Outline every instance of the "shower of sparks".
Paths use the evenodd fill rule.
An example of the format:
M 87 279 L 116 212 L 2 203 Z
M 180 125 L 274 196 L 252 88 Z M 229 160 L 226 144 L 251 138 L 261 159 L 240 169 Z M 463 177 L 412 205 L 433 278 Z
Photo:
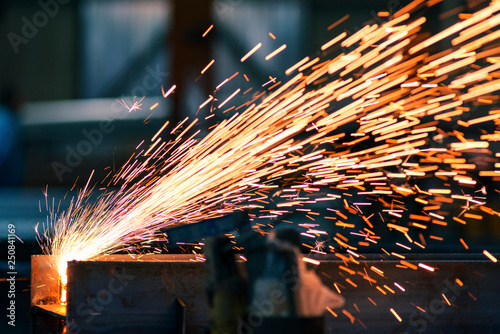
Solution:
M 383 271 L 373 266 L 360 269 L 364 251 L 375 248 L 384 252 L 383 256 L 397 261 L 396 267 L 433 272 L 438 269 L 422 263 L 414 264 L 407 261 L 404 252 L 427 248 L 427 243 L 444 241 L 439 232 L 449 225 L 466 226 L 469 222 L 482 220 L 485 215 L 500 216 L 487 202 L 487 189 L 482 185 L 500 178 L 500 165 L 490 149 L 500 140 L 500 110 L 493 107 L 500 98 L 495 92 L 500 89 L 500 2 L 495 0 L 477 12 L 462 16 L 459 22 L 428 38 L 420 31 L 427 18 L 412 14 L 439 1 L 417 0 L 397 12 L 385 23 L 368 25 L 354 33 L 336 34 L 321 47 L 322 56 L 305 57 L 284 72 L 292 77 L 282 84 L 274 75 L 265 91 L 257 93 L 237 108 L 235 100 L 248 92 L 238 88 L 212 110 L 216 112 L 227 104 L 233 115 L 216 125 L 206 137 L 199 139 L 188 131 L 196 127 L 198 120 L 184 120 L 171 131 L 178 137 L 167 142 L 160 136 L 167 124 L 156 133 L 148 147 L 141 147 L 116 174 L 101 182 L 106 191 L 94 202 L 89 199 L 94 181 L 90 177 L 87 184 L 62 212 L 51 211 L 50 221 L 44 227 L 41 243 L 62 276 L 68 260 L 85 260 L 112 251 L 133 249 L 133 244 L 157 241 L 159 228 L 200 221 L 242 209 L 249 209 L 255 229 L 264 233 L 259 219 L 278 219 L 295 211 L 304 215 L 301 234 L 314 246 L 304 243 L 314 253 L 333 253 L 344 262 L 338 270 L 352 276 L 333 286 L 337 291 L 358 286 L 364 280 L 369 282 L 374 292 L 385 296 L 400 292 L 376 281 L 386 277 Z M 389 251 L 378 245 L 382 236 L 389 234 L 398 252 Z M 316 221 L 320 216 L 337 228 L 335 235 L 328 235 Z M 200 105 L 200 109 L 218 100 L 214 93 Z M 261 47 L 260 42 L 242 58 L 242 63 Z M 435 52 L 436 43 L 448 43 L 448 50 Z M 314 209 L 314 203 L 328 203 L 325 212 Z M 141 100 L 130 107 L 122 101 L 128 110 L 139 109 Z M 466 241 L 461 238 L 453 241 L 468 249 Z M 303 261 L 319 265 L 319 260 L 304 257 Z M 485 249 L 484 254 L 495 263 L 496 258 Z M 347 16 L 331 25 L 327 31 L 346 20 Z M 284 45 L 267 56 L 271 57 L 285 49 Z M 356 318 L 343 309 L 344 314 L 353 322 Z M 399 283 L 393 283 L 402 292 L 406 291 Z M 216 89 L 220 89 L 232 77 L 222 82 Z M 379 11 L 379 16 L 386 17 L 389 13 Z M 165 94 L 164 98 L 175 89 L 175 85 Z M 402 318 L 391 308 L 398 321 Z

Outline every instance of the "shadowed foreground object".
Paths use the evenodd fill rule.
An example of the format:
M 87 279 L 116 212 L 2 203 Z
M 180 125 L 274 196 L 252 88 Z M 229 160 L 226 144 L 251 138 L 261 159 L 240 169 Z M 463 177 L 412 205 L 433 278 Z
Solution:
M 500 291 L 496 282 L 499 272 L 498 266 L 482 257 L 460 254 L 414 256 L 407 254 L 409 263 L 416 265 L 424 259 L 429 265 L 441 268 L 430 275 L 424 272 L 395 267 L 396 261 L 392 260 L 380 262 L 378 254 L 367 255 L 366 266 L 375 266 L 384 273 L 386 279 L 369 270 L 371 278 L 389 286 L 394 292 L 386 291 L 390 298 L 379 292 L 372 290 L 368 281 L 361 281 L 357 289 L 347 289 L 341 294 L 349 301 L 355 301 L 356 307 L 350 303 L 345 309 L 326 313 L 324 334 L 333 331 L 356 333 L 461 333 L 497 333 L 500 329 L 498 302 Z M 68 272 L 69 280 L 67 314 L 68 333 L 94 333 L 104 329 L 109 333 L 149 333 L 153 331 L 172 333 L 183 326 L 178 321 L 178 312 L 182 311 L 186 333 L 202 333 L 209 325 L 209 315 L 204 288 L 205 265 L 193 255 L 147 255 L 141 256 L 113 255 L 94 261 L 69 262 Z M 44 305 L 47 301 L 57 299 L 58 281 L 53 279 L 55 272 L 50 268 L 48 255 L 33 257 L 32 285 L 43 286 L 31 295 L 34 314 L 34 333 L 47 333 L 47 319 L 51 319 L 54 326 L 62 326 L 56 319 L 48 315 L 51 305 Z M 337 275 L 338 267 L 344 263 L 334 256 L 323 257 L 317 269 L 326 285 L 332 286 Z M 262 321 L 262 313 L 255 313 L 251 321 L 240 325 L 247 329 L 251 329 Z M 393 276 L 406 288 L 404 292 L 393 284 Z M 390 312 L 392 307 L 402 319 L 399 323 Z M 61 314 L 60 319 L 64 319 L 65 306 L 61 306 L 61 311 L 50 311 Z M 176 307 L 178 298 L 185 304 L 185 309 Z M 51 327 L 52 332 L 58 332 L 57 327 Z

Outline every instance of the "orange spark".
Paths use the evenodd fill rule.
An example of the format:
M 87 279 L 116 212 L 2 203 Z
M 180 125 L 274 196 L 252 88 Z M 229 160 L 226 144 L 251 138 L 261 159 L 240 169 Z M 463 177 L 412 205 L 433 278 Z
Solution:
M 490 253 L 486 250 L 484 250 L 483 253 L 486 256 L 493 262 L 495 263 L 497 262 L 497 258 L 495 257 Z
M 240 61 L 243 62 L 247 59 L 254 53 L 262 46 L 262 43 L 258 43 L 255 47 L 250 50 L 247 54 L 242 57 Z
M 177 85 L 173 85 L 167 92 L 164 92 L 163 87 L 164 86 L 161 86 L 163 97 L 165 98 L 171 93 L 175 90 L 176 86 Z
M 402 319 L 401 318 L 396 312 L 393 308 L 390 308 L 391 313 L 394 315 L 399 322 L 402 322 Z
M 212 59 L 201 72 L 201 74 L 203 74 L 214 64 L 215 60 L 216 59 Z
M 202 35 L 203 38 L 211 31 L 214 26 L 213 24 L 209 26 L 209 27 Z
M 272 58 L 276 55 L 282 51 L 286 48 L 286 44 L 284 44 L 278 48 L 274 51 L 267 55 L 265 58 L 266 61 Z

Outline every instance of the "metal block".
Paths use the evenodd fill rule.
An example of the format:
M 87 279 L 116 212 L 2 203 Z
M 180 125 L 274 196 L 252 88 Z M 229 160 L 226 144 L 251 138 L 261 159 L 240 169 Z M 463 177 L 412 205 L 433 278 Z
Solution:
M 61 316 L 66 319 L 67 333 L 152 333 L 171 333 L 175 332 L 202 333 L 208 328 L 208 310 L 204 288 L 204 265 L 192 255 L 110 255 L 91 261 L 74 261 L 68 262 L 67 304 L 61 308 L 59 301 L 59 283 L 53 270 L 48 264 L 48 256 L 37 256 L 32 259 L 33 273 L 32 306 L 39 311 L 53 312 L 53 316 Z
M 66 317 L 66 307 L 59 302 L 60 296 L 60 284 L 57 273 L 50 264 L 48 255 L 33 255 L 31 259 L 31 302 L 32 334 L 63 333 L 65 315 Z
M 68 333 L 94 333 L 98 332 L 115 333 L 172 333 L 177 331 L 179 326 L 184 326 L 184 321 L 179 322 L 179 317 L 184 317 L 188 333 L 202 333 L 208 326 L 208 311 L 204 288 L 204 264 L 196 261 L 193 255 L 149 255 L 141 256 L 115 255 L 100 258 L 95 261 L 73 261 L 68 263 L 67 308 L 66 322 Z M 184 309 L 177 306 L 179 298 L 185 305 Z M 185 315 L 177 314 L 182 311 Z
M 59 301 L 60 291 L 60 284 L 57 273 L 50 264 L 48 255 L 33 255 L 31 259 L 31 282 L 32 286 L 31 293 L 31 306 L 54 304 Z
M 334 283 L 339 284 L 346 303 L 344 310 L 335 310 L 337 318 L 326 311 L 324 333 L 344 332 L 349 333 L 456 333 L 460 332 L 491 333 L 500 332 L 500 286 L 497 281 L 500 276 L 500 266 L 486 259 L 483 254 L 404 254 L 406 261 L 414 266 L 422 263 L 437 268 L 433 273 L 422 269 L 398 268 L 400 262 L 383 254 L 369 254 L 358 257 L 359 265 L 353 266 L 349 261 L 348 266 L 355 274 L 339 269 L 339 265 L 346 265 L 343 261 L 333 255 L 317 257 L 321 262 L 315 269 L 326 285 L 334 289 Z M 103 257 L 93 261 L 74 261 L 68 263 L 67 312 L 63 312 L 57 304 L 59 286 L 45 256 L 33 256 L 32 306 L 44 312 L 66 320 L 67 333 L 183 333 L 203 333 L 209 326 L 209 315 L 205 291 L 205 266 L 192 255 L 146 255 L 140 256 L 116 255 Z M 253 323 L 243 324 L 242 328 L 250 329 L 255 333 L 262 322 L 259 314 L 252 314 Z M 366 273 L 376 282 L 369 282 L 356 272 Z M 391 307 L 402 318 L 399 322 L 390 311 Z M 384 272 L 381 276 L 371 269 L 371 265 Z M 401 285 L 406 291 L 401 291 L 394 283 Z M 457 277 L 464 286 L 459 286 L 456 282 Z M 352 287 L 347 278 L 357 286 Z

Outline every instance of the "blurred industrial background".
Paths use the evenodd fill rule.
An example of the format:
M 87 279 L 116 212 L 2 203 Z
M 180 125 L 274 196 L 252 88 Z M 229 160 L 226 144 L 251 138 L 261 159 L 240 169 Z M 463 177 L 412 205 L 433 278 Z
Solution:
M 47 221 L 44 192 L 48 191 L 50 201 L 63 208 L 67 200 L 63 197 L 75 184 L 82 187 L 94 169 L 94 180 L 100 180 L 123 164 L 131 155 L 142 140 L 151 138 L 167 119 L 174 123 L 195 115 L 199 106 L 215 89 L 217 85 L 237 72 L 247 74 L 248 83 L 241 74 L 216 93 L 216 98 L 222 100 L 239 87 L 257 88 L 271 77 L 286 78 L 284 71 L 299 60 L 317 51 L 323 43 L 344 30 L 354 31 L 370 20 L 380 20 L 376 13 L 380 11 L 393 12 L 408 2 L 403 0 L 366 0 L 344 1 L 303 0 L 41 0 L 2 0 L 0 4 L 0 84 L 3 113 L 13 112 L 0 125 L 0 147 L 1 184 L 0 193 L 0 248 L 5 256 L 7 225 L 14 222 L 20 240 L 17 244 L 18 277 L 29 277 L 29 255 L 42 253 L 35 240 L 34 224 Z M 500 225 L 488 215 L 483 220 L 467 225 L 467 229 L 455 225 L 439 233 L 445 240 L 431 246 L 425 252 L 455 252 L 464 250 L 457 241 L 460 236 L 468 239 L 472 251 L 499 251 Z M 260 54 L 265 55 L 284 43 L 287 51 L 266 62 L 263 57 L 253 57 L 242 64 L 239 59 L 258 42 L 264 42 Z M 29 303 L 29 281 L 19 282 L 18 301 Z M 446 17 L 438 18 L 439 13 L 435 13 L 436 20 L 431 20 L 427 29 L 438 30 L 446 23 Z M 453 0 L 440 3 L 440 12 L 462 5 L 468 1 Z M 28 332 L 27 313 L 19 315 L 18 332 Z M 217 59 L 209 72 L 200 77 L 200 72 L 213 59 Z M 328 31 L 329 26 L 349 14 L 350 19 Z M 161 94 L 173 85 L 177 85 L 176 91 L 165 99 Z M 127 110 L 123 103 L 130 107 L 143 98 L 140 109 Z M 2 278 L 7 270 L 3 255 L 0 267 Z M 218 119 L 200 125 L 206 132 Z M 212 23 L 215 28 L 205 37 L 201 36 Z M 4 333 L 5 323 L 2 319 L 0 332 Z M 150 111 L 151 106 L 158 102 L 159 106 Z M 270 31 L 277 39 L 269 37 Z

